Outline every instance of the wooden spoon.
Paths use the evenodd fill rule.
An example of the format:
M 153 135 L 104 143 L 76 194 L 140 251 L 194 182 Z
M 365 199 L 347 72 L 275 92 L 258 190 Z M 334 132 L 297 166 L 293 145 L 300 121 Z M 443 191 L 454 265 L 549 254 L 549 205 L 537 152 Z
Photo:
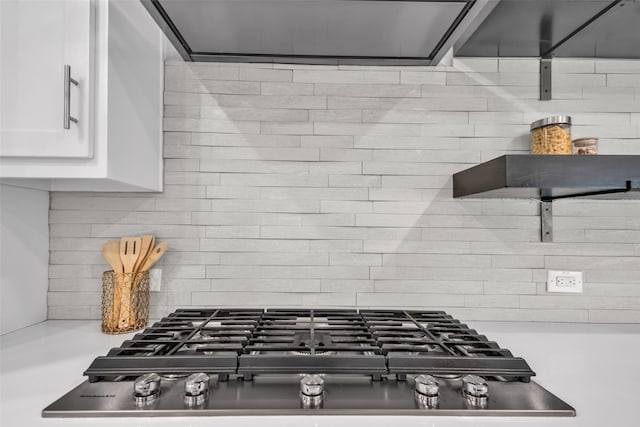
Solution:
M 131 274 L 126 273 L 132 273 L 140 255 L 141 245 L 141 237 L 123 237 L 120 242 L 120 258 L 121 258 L 125 275 L 120 302 L 119 319 L 118 324 L 122 330 L 128 327 L 130 319 L 129 318 L 131 299 L 132 279 Z
M 138 272 L 145 261 L 151 252 L 154 247 L 155 241 L 155 237 L 152 235 L 142 235 L 141 238 L 141 244 L 140 255 L 138 258 L 133 270 L 134 272 Z
M 147 258 L 144 262 L 140 270 L 138 270 L 143 272 L 149 270 L 163 255 L 166 251 L 168 246 L 166 242 L 161 242 L 153 249 Z
M 122 262 L 120 258 L 120 242 L 116 240 L 112 240 L 107 242 L 103 246 L 103 255 L 108 264 L 110 265 L 115 273 L 123 273 L 123 267 Z

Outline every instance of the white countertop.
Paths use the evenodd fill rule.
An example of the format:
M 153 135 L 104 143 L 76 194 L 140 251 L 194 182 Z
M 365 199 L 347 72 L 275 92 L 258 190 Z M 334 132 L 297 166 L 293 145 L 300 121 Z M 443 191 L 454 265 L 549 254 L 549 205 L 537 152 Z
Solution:
M 504 418 L 401 416 L 392 417 L 330 416 L 166 418 L 130 418 L 42 419 L 40 413 L 42 409 L 85 379 L 82 374 L 96 356 L 102 355 L 132 335 L 105 335 L 100 332 L 98 321 L 48 321 L 0 337 L 0 423 L 3 427 L 26 426 L 64 426 L 68 427 L 96 425 L 137 426 L 243 426 L 257 422 L 261 427 L 278 426 L 340 427 L 345 426 L 387 427 L 391 422 L 394 427 L 415 426 L 581 426 L 640 426 L 640 411 L 637 406 L 638 396 L 632 392 L 640 383 L 640 325 L 607 325 L 493 322 L 467 322 L 474 328 L 526 360 L 537 374 L 536 381 L 573 406 L 577 412 L 577 418 Z

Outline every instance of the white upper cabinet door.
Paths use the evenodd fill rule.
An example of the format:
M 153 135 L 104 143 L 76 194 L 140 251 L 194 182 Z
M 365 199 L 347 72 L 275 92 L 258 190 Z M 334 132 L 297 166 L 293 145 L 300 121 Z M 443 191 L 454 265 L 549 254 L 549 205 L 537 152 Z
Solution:
M 91 0 L 0 0 L 0 157 L 91 158 L 93 154 L 93 72 L 95 3 Z M 64 128 L 66 111 L 69 116 L 69 129 Z M 70 67 L 69 79 L 65 79 L 65 65 Z

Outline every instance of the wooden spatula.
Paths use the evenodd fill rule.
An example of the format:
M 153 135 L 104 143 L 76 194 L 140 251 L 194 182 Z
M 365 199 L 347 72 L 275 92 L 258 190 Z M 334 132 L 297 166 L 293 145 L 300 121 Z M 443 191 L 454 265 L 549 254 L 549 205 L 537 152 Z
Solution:
M 116 240 L 112 240 L 107 242 L 103 246 L 103 255 L 108 264 L 110 265 L 115 273 L 123 273 L 123 267 L 122 262 L 120 258 L 120 242 Z
M 133 271 L 136 272 L 141 271 L 140 269 L 144 262 L 147 258 L 151 252 L 154 247 L 155 241 L 155 237 L 152 235 L 142 235 L 141 238 L 141 242 L 140 255 L 138 258 Z
M 105 259 L 112 268 L 115 273 L 123 273 L 123 266 L 120 257 L 120 241 L 116 240 L 107 241 L 103 246 L 103 255 Z M 117 310 L 119 307 L 116 296 L 116 289 L 113 289 L 114 297 L 111 303 L 111 309 L 109 315 L 109 324 L 112 325 L 117 321 L 117 317 L 119 313 Z
M 141 244 L 141 237 L 123 237 L 120 242 L 120 258 L 123 265 L 123 269 L 124 273 L 130 273 L 134 271 L 134 268 L 140 254 Z
M 120 242 L 120 257 L 122 261 L 125 278 L 122 289 L 120 301 L 119 320 L 118 324 L 124 329 L 128 326 L 131 300 L 131 290 L 133 281 L 130 274 L 125 273 L 132 273 L 139 257 L 141 248 L 141 237 L 123 237 Z
M 150 269 L 163 255 L 166 251 L 168 246 L 166 242 L 162 242 L 155 246 L 144 262 L 139 271 L 146 271 Z
M 147 259 L 151 256 L 154 251 L 155 237 L 152 235 L 141 236 L 142 242 L 142 250 L 139 258 L 135 268 L 135 273 L 141 273 L 145 271 L 143 268 Z M 136 275 L 133 280 L 132 289 L 132 294 L 134 294 L 139 284 L 142 279 L 142 275 Z M 133 306 L 131 306 L 129 316 L 135 323 L 136 319 L 136 314 Z M 166 242 L 164 245 L 166 251 Z M 164 249 L 162 252 L 164 253 Z

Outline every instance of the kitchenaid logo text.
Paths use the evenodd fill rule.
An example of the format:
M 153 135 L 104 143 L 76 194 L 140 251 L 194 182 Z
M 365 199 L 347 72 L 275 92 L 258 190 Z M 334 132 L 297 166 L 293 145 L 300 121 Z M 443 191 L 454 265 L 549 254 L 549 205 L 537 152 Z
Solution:
M 79 396 L 82 398 L 88 397 L 91 398 L 104 398 L 106 397 L 111 398 L 116 397 L 115 395 L 111 394 L 100 395 L 96 394 L 89 395 L 85 394 Z

